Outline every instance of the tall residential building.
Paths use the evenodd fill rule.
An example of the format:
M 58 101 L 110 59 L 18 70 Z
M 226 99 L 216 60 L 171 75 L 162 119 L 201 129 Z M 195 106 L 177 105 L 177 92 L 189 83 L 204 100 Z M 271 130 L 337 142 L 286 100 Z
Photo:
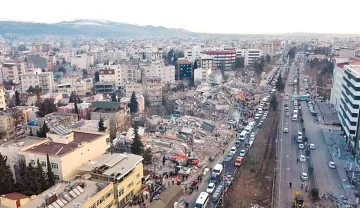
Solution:
M 42 88 L 42 92 L 45 93 L 50 93 L 54 91 L 54 81 L 53 72 L 43 72 L 40 70 L 38 70 L 31 74 L 24 74 L 20 76 L 22 91 L 24 93 L 28 90 L 30 86 L 34 87 L 38 85 L 39 86 Z
M 72 66 L 76 66 L 77 68 L 84 69 L 89 68 L 94 64 L 94 60 L 93 56 L 85 54 L 80 54 L 82 55 L 76 55 L 76 56 L 71 58 L 71 64 Z
M 187 59 L 192 61 L 193 62 L 197 59 L 199 59 L 201 55 L 201 47 L 197 46 L 193 46 L 192 49 L 188 49 L 184 51 L 184 57 Z
M 6 109 L 6 105 L 5 94 L 5 90 L 3 85 L 0 85 L 0 111 L 2 111 Z
M 234 50 L 214 50 L 210 51 L 203 51 L 202 54 L 204 54 L 212 56 L 214 61 L 214 66 L 218 69 L 220 69 L 222 67 L 224 67 L 226 69 L 231 69 L 232 65 L 235 63 L 236 57 L 236 51 Z
M 190 80 L 192 78 L 193 72 L 193 63 L 190 61 L 186 59 L 179 59 L 177 62 L 177 66 L 175 72 L 175 80 Z
M 360 96 L 360 65 L 344 65 L 343 83 L 341 91 L 341 95 L 339 109 L 339 114 L 338 114 L 341 124 L 349 143 L 353 150 L 359 151 L 359 133 L 358 128 L 359 130 Z
M 152 77 L 145 77 L 143 81 L 144 87 L 144 94 L 147 100 L 148 99 L 150 101 L 150 105 L 155 106 L 161 106 L 162 104 L 162 87 L 161 78 L 159 77 L 154 76 Z
M 244 65 L 246 66 L 253 65 L 262 55 L 263 57 L 263 51 L 260 49 L 237 49 L 236 52 L 236 57 L 239 58 L 244 58 Z
M 175 70 L 173 66 L 165 66 L 164 63 L 160 62 L 154 62 L 148 65 L 139 67 L 142 69 L 142 77 L 155 77 L 153 76 L 160 77 L 161 79 L 161 83 L 165 84 L 170 83 L 174 83 L 175 81 Z
M 20 75 L 23 75 L 25 72 L 25 65 L 23 61 L 9 61 L 4 63 L 3 63 L 1 68 L 1 72 L 0 77 L 1 75 L 2 79 L 1 81 L 11 81 L 16 84 L 19 84 L 20 82 Z

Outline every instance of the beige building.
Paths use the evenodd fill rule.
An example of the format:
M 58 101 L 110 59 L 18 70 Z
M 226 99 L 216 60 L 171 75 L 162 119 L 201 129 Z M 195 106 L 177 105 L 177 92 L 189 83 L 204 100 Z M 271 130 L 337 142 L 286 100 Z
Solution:
M 145 77 L 143 81 L 144 83 L 143 85 L 145 98 L 149 100 L 150 101 L 150 105 L 155 106 L 161 106 L 162 104 L 162 87 L 161 78 L 159 77 L 154 76 L 152 77 Z
M 20 207 L 23 208 L 32 208 L 43 207 L 56 208 L 60 207 L 65 208 L 94 208 L 98 207 L 105 208 L 110 208 L 114 207 L 114 186 L 112 182 L 100 181 L 92 180 L 90 175 L 86 175 L 81 178 L 56 184 L 42 193 L 32 198 L 31 201 Z
M 125 85 L 125 96 L 127 97 L 131 97 L 132 93 L 135 92 L 135 95 L 143 95 L 143 84 L 141 83 L 129 83 Z
M 2 80 L 0 81 L 11 81 L 16 84 L 19 84 L 20 82 L 20 76 L 24 74 L 25 72 L 25 65 L 23 61 L 9 61 L 2 64 L 0 76 L 2 77 Z
M 14 120 L 10 114 L 0 114 L 0 133 L 2 132 L 4 134 L 4 138 L 2 139 L 7 139 L 12 136 L 14 136 L 15 131 L 14 133 L 15 127 Z M 0 143 L 1 145 L 1 141 Z
M 47 139 L 40 141 L 33 145 L 25 147 L 19 152 L 20 158 L 25 159 L 26 163 L 31 163 L 35 164 L 38 159 L 46 172 L 46 156 L 49 155 L 53 171 L 57 180 L 68 180 L 72 177 L 77 174 L 77 168 L 105 153 L 110 146 L 109 134 L 107 134 L 96 132 L 70 131 L 62 126 L 58 126 L 51 129 L 51 130 L 47 135 Z
M 172 66 L 165 66 L 164 63 L 160 62 L 153 62 L 149 65 L 143 66 L 141 67 L 142 73 L 142 77 L 152 77 L 156 76 L 161 78 L 161 83 L 164 85 L 168 83 L 174 83 L 175 81 L 175 68 Z
M 42 88 L 42 92 L 45 93 L 52 93 L 54 90 L 54 80 L 53 73 L 51 72 L 41 72 L 41 70 L 31 74 L 24 74 L 20 76 L 20 78 L 22 90 L 23 93 L 26 93 L 30 86 L 34 87 L 38 85 L 39 86 Z
M 94 64 L 94 60 L 93 56 L 85 54 L 80 54 L 82 55 L 76 55 L 76 56 L 71 58 L 71 65 L 81 69 L 84 69 L 89 68 Z
M 0 111 L 2 111 L 6 109 L 6 104 L 5 95 L 5 91 L 4 86 L 0 85 Z

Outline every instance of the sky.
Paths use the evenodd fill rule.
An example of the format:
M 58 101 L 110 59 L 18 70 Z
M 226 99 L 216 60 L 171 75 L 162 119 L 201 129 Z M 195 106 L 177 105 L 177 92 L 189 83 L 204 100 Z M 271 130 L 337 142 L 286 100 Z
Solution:
M 77 19 L 98 19 L 142 25 L 151 25 L 185 29 L 196 32 L 249 34 L 270 33 L 308 32 L 325 33 L 360 33 L 358 19 L 360 0 L 344 0 L 340 1 L 330 0 L 236 0 L 139 0 L 60 0 L 56 1 L 50 0 L 2 0 L 1 5 L 0 20 L 13 20 L 52 23 Z

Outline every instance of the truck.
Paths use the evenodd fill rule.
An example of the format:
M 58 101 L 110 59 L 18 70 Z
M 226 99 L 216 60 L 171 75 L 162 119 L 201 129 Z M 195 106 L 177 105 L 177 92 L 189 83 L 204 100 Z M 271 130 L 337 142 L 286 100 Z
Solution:
M 212 198 L 211 196 L 211 201 L 216 204 L 218 202 L 222 195 L 224 191 L 225 186 L 225 182 L 223 180 L 217 187 L 213 193 Z
M 304 208 L 305 206 L 304 198 L 303 197 L 300 192 L 301 191 L 296 190 L 298 191 L 295 191 L 294 195 L 293 204 L 295 208 Z

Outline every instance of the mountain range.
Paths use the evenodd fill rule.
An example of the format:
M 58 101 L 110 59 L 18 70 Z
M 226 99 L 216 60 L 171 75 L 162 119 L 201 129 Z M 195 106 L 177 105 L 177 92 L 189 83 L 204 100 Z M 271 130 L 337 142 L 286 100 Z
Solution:
M 148 26 L 142 26 L 131 24 L 115 22 L 104 20 L 96 20 L 78 19 L 71 21 L 65 21 L 57 23 L 39 23 L 15 21 L 0 21 L 0 35 L 8 34 L 31 35 L 48 35 L 71 36 L 79 35 L 105 37 L 152 37 L 156 36 L 173 37 L 189 36 L 195 33 L 181 29 L 166 28 L 159 26 L 159 27 L 147 25 Z

